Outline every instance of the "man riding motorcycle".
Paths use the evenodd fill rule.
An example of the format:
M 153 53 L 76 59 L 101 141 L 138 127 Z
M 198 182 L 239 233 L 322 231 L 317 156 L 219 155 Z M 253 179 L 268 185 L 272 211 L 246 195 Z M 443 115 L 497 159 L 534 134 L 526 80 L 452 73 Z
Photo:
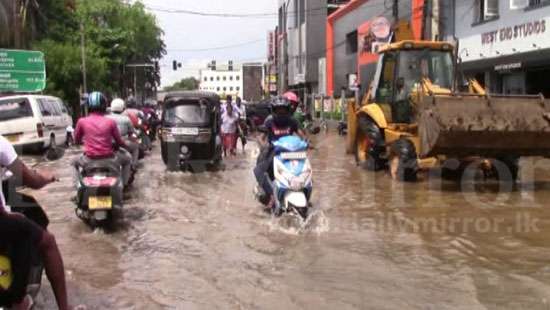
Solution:
M 258 183 L 265 194 L 265 200 L 269 199 L 267 206 L 268 210 L 274 207 L 275 200 L 272 187 L 270 185 L 268 177 L 273 178 L 273 162 L 274 154 L 272 144 L 275 141 L 283 137 L 296 134 L 305 140 L 307 135 L 299 128 L 299 123 L 291 116 L 291 106 L 289 101 L 283 97 L 277 97 L 271 103 L 272 115 L 267 118 L 264 124 L 266 132 L 261 135 L 259 139 L 261 150 L 257 160 L 257 164 L 254 170 L 255 177 Z
M 75 144 L 84 144 L 84 155 L 74 163 L 78 175 L 78 168 L 84 166 L 91 161 L 96 160 L 111 159 L 122 167 L 122 178 L 125 186 L 127 186 L 131 175 L 131 166 L 132 160 L 131 156 L 124 148 L 128 147 L 122 139 L 115 120 L 105 117 L 107 106 L 107 99 L 101 92 L 94 92 L 89 95 L 86 103 L 88 108 L 89 116 L 80 119 L 77 124 L 75 132 Z M 121 148 L 116 152 L 113 146 L 113 141 Z
M 134 169 L 138 162 L 139 152 L 139 145 L 135 141 L 135 129 L 129 117 L 123 114 L 125 110 L 125 103 L 123 99 L 118 98 L 111 101 L 111 113 L 107 117 L 114 120 L 116 123 L 121 136 L 123 139 L 126 145 L 125 149 L 132 155 L 132 164 Z
M 69 309 L 68 302 L 64 267 L 62 258 L 54 236 L 49 232 L 27 218 L 21 214 L 11 213 L 9 205 L 13 205 L 18 202 L 16 198 L 8 196 L 10 181 L 16 179 L 24 185 L 34 189 L 39 189 L 56 180 L 54 176 L 46 172 L 39 172 L 29 169 L 18 157 L 13 147 L 4 137 L 0 136 L 0 177 L 5 178 L 9 172 L 10 177 L 3 182 L 0 192 L 0 233 L 2 237 L 0 241 L 1 247 L 12 245 L 15 249 L 14 254 L 19 257 L 12 257 L 12 271 L 19 269 L 23 270 L 29 267 L 20 265 L 30 263 L 28 258 L 30 254 L 26 249 L 36 249 L 42 257 L 47 276 L 52 286 L 58 307 L 63 310 Z M 26 290 L 19 286 L 20 292 L 10 292 L 18 296 L 10 295 L 15 298 L 15 309 L 27 309 L 31 306 L 33 301 L 26 297 Z M 0 296 L 18 285 L 19 280 L 25 281 L 25 279 L 15 279 L 18 275 L 14 274 L 10 285 L 5 287 L 5 281 L 0 281 Z

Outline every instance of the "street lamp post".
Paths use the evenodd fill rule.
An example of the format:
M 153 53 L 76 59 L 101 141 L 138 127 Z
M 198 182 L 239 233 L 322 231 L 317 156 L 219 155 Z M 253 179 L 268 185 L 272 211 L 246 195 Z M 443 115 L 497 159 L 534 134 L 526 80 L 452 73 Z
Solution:
M 85 41 L 84 26 L 82 22 L 80 23 L 81 45 L 81 49 L 82 65 L 83 85 L 83 94 L 87 93 L 87 75 L 86 62 Z

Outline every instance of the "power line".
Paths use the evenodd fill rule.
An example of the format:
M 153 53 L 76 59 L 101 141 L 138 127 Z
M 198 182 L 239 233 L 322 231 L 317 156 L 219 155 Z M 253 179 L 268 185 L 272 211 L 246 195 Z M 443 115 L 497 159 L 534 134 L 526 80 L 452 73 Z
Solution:
M 167 51 L 188 52 L 196 52 L 207 51 L 224 49 L 228 49 L 245 46 L 255 44 L 261 42 L 265 42 L 267 38 L 263 38 L 261 39 L 256 39 L 258 40 L 244 42 L 231 45 L 204 48 L 190 49 L 167 49 Z
M 192 10 L 171 8 L 151 6 L 146 5 L 145 8 L 151 11 L 155 11 L 159 12 L 179 14 L 193 15 L 207 17 L 235 18 L 275 18 L 279 16 L 278 12 L 274 13 L 273 12 L 267 13 L 268 12 L 260 13 L 221 13 L 198 11 Z M 303 13 L 308 14 L 306 13 L 322 12 L 318 15 L 328 15 L 329 7 L 319 7 L 306 10 L 302 12 L 290 11 L 285 12 L 287 17 L 290 16 L 295 16 Z M 373 3 L 371 4 L 366 4 L 362 7 L 372 8 L 373 7 L 381 7 L 380 3 Z

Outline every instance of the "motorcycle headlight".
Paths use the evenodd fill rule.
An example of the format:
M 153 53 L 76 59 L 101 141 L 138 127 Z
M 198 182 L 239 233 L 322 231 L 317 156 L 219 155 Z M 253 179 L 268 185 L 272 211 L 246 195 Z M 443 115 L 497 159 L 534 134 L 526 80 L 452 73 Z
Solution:
M 182 154 L 187 154 L 189 153 L 189 149 L 186 145 L 182 145 L 180 150 Z
M 290 182 L 295 176 L 285 169 L 282 165 L 278 165 L 277 168 L 277 173 L 281 175 L 286 182 Z
M 290 188 L 293 190 L 297 191 L 302 190 L 305 186 L 305 180 L 300 177 L 295 177 L 291 179 L 290 184 Z

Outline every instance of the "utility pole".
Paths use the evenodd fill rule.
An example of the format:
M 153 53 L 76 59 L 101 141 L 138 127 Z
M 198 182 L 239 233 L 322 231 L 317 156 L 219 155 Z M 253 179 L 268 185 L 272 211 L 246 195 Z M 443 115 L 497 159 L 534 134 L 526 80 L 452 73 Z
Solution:
M 87 93 L 87 77 L 86 60 L 85 41 L 84 26 L 82 22 L 80 23 L 81 45 L 81 49 L 82 65 L 83 85 L 83 94 Z
M 393 3 L 393 16 L 396 23 L 399 19 L 399 0 L 394 0 Z
M 21 48 L 21 35 L 20 20 L 18 12 L 19 11 L 20 1 L 14 1 L 12 6 L 13 24 L 13 34 L 14 32 L 13 39 L 14 48 L 19 49 Z

